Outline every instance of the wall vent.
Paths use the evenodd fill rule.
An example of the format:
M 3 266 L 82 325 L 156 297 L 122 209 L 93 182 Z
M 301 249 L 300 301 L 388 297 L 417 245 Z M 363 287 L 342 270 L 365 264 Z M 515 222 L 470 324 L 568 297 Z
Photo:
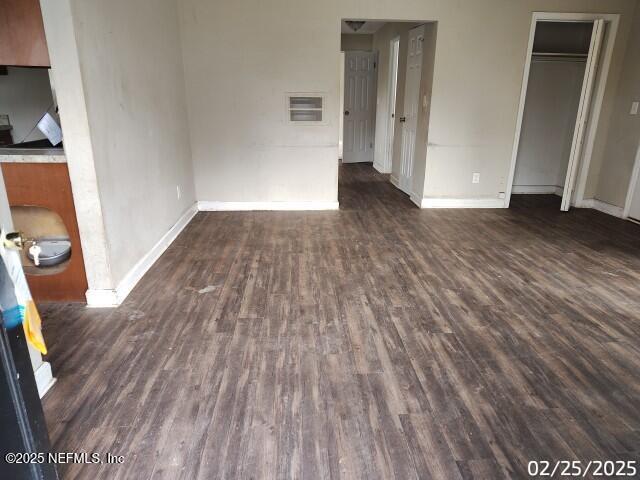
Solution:
M 317 125 L 325 123 L 325 114 L 324 110 L 325 102 L 325 95 L 314 93 L 290 93 L 286 95 L 286 114 L 288 122 L 300 125 Z

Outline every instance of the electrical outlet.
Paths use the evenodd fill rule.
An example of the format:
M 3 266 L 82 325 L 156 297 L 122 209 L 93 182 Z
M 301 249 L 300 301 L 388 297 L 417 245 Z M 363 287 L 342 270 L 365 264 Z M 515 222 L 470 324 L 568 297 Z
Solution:
M 480 173 L 476 173 L 478 172 L 474 173 L 473 174 L 472 179 L 472 183 L 475 184 L 481 183 L 480 182 Z
M 637 102 L 632 102 L 631 110 L 630 111 L 630 115 L 637 115 L 640 103 L 640 102 L 635 101 Z
M 178 199 L 182 198 L 181 197 L 181 190 L 179 185 L 176 185 L 177 200 Z

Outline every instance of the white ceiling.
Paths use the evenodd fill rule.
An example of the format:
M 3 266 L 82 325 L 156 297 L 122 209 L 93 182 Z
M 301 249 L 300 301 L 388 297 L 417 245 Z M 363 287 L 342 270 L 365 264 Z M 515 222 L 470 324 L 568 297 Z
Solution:
M 348 34 L 372 34 L 379 30 L 383 26 L 388 22 L 382 21 L 366 21 L 365 23 L 358 31 L 354 32 L 345 22 L 343 19 L 341 29 L 341 33 Z

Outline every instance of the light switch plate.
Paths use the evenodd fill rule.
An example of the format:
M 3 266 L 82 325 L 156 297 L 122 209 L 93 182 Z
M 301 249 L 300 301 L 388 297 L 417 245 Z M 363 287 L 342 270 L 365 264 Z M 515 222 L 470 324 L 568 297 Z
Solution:
M 472 179 L 472 183 L 476 184 L 480 183 L 480 173 L 473 173 Z
M 631 110 L 630 111 L 630 115 L 636 115 L 638 114 L 639 106 L 640 102 L 639 102 L 635 101 L 637 102 L 632 102 Z

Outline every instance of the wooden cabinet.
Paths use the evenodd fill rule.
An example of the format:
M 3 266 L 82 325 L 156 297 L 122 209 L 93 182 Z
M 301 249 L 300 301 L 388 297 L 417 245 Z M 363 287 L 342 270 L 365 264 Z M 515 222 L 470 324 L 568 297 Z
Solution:
M 46 42 L 43 22 L 39 0 L 0 0 L 0 65 L 19 66 L 31 66 L 50 67 L 50 61 Z
M 71 241 L 72 253 L 67 267 L 63 270 L 50 275 L 31 275 L 25 270 L 27 280 L 35 302 L 52 301 L 84 301 L 87 284 L 85 269 L 69 175 L 66 163 L 2 163 L 2 171 L 9 202 L 12 207 L 26 205 L 43 207 L 57 213 L 63 221 Z

